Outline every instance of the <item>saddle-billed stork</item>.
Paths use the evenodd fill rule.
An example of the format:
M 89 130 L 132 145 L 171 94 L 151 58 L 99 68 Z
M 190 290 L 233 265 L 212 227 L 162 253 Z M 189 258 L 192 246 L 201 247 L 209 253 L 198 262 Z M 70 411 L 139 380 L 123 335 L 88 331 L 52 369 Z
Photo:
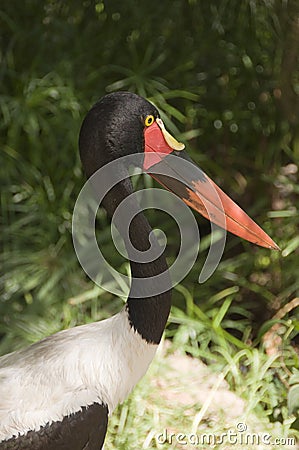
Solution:
M 61 450 L 97 450 L 102 448 L 107 428 L 108 416 L 119 403 L 123 401 L 138 381 L 145 373 L 154 356 L 161 338 L 171 308 L 171 287 L 155 295 L 141 297 L 134 285 L 138 277 L 145 279 L 168 271 L 163 252 L 156 260 L 144 263 L 130 261 L 132 280 L 130 291 L 125 307 L 117 314 L 103 321 L 76 327 L 59 332 L 36 343 L 23 350 L 0 357 L 0 449 Z M 82 125 L 79 141 L 80 155 L 85 172 L 88 178 L 107 163 L 129 154 L 144 153 L 143 166 L 149 173 L 155 165 L 166 163 L 168 155 L 173 154 L 186 158 L 182 150 L 184 145 L 176 141 L 165 129 L 157 109 L 148 101 L 133 93 L 119 92 L 106 95 L 91 108 Z M 182 182 L 154 173 L 153 177 L 169 190 L 181 197 L 185 202 L 203 215 L 208 216 L 201 199 L 208 197 L 209 186 L 213 186 L 222 202 L 228 230 L 250 241 L 268 248 L 279 249 L 272 239 L 257 225 L 201 171 L 199 179 L 190 179 L 192 189 Z M 130 226 L 130 240 L 139 251 L 145 251 L 155 242 L 149 223 L 141 211 L 134 218 Z M 104 197 L 103 204 L 110 218 L 119 204 L 133 192 L 128 169 L 124 165 L 120 167 L 124 174 L 123 179 Z M 213 208 L 213 221 L 217 222 L 217 208 Z

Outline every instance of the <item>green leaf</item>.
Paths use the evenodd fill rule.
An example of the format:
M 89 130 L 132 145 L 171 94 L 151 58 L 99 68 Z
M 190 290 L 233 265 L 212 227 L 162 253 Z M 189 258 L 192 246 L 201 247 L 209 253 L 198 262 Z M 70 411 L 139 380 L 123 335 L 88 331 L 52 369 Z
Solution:
M 290 388 L 288 395 L 288 409 L 290 414 L 296 413 L 299 409 L 299 384 L 296 384 Z

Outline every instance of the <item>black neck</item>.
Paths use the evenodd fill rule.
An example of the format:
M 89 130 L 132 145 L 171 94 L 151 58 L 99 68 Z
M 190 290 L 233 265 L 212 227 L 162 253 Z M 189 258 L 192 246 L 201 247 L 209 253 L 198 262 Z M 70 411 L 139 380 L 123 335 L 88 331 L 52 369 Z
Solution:
M 126 231 L 121 220 L 116 220 L 115 224 L 124 239 L 130 261 L 132 281 L 129 296 L 127 302 L 127 309 L 131 326 L 148 342 L 158 344 L 160 341 L 169 315 L 171 304 L 171 285 L 166 260 L 163 254 L 153 261 L 144 263 L 132 261 L 131 252 L 126 236 Z M 143 252 L 151 248 L 160 248 L 157 239 L 152 235 L 150 243 L 149 236 L 152 230 L 146 218 L 142 212 L 138 212 L 131 222 L 129 230 L 129 238 L 132 246 L 137 250 Z M 117 206 L 133 191 L 130 179 L 127 178 L 115 186 L 106 196 L 102 202 L 109 216 L 112 217 Z M 151 284 L 151 289 L 157 287 L 157 293 L 159 288 L 163 286 L 163 293 L 150 294 L 147 288 Z M 134 199 L 128 203 L 128 208 L 132 207 L 132 211 L 136 211 L 137 204 Z M 162 283 L 158 280 L 152 278 L 163 273 L 163 278 Z M 148 285 L 146 281 L 142 282 L 138 282 L 138 278 L 151 279 Z

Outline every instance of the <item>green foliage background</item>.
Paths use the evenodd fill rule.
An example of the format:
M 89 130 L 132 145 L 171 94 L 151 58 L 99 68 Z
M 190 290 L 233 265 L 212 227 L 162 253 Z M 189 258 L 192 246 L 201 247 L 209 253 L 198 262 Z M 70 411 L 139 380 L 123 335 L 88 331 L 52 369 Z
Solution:
M 231 385 L 242 384 L 242 376 L 252 370 L 247 352 L 254 347 L 275 355 L 278 364 L 271 366 L 267 380 L 271 389 L 261 398 L 260 405 L 273 420 L 283 420 L 288 414 L 285 409 L 290 373 L 298 367 L 298 294 L 299 288 L 298 267 L 299 245 L 298 227 L 299 101 L 298 55 L 299 49 L 299 8 L 297 0 L 180 0 L 159 2 L 68 0 L 25 0 L 21 2 L 3 0 L 0 6 L 1 63 L 0 67 L 1 149 L 1 250 L 0 352 L 4 353 L 23 346 L 60 329 L 107 317 L 119 310 L 121 301 L 95 287 L 85 276 L 75 257 L 71 236 L 71 220 L 74 203 L 84 180 L 78 156 L 77 141 L 81 121 L 91 104 L 106 93 L 116 90 L 130 90 L 147 97 L 159 107 L 168 128 L 180 139 L 184 140 L 193 159 L 262 226 L 282 248 L 281 253 L 260 249 L 229 235 L 225 255 L 215 274 L 202 286 L 196 282 L 209 244 L 209 224 L 197 216 L 203 235 L 201 255 L 192 272 L 174 292 L 174 304 L 166 334 L 173 339 L 175 345 L 217 367 L 223 366 L 238 351 L 238 377 L 228 374 Z M 107 219 L 102 215 L 99 219 L 101 244 L 115 267 L 127 271 L 127 263 L 112 252 Z M 153 226 L 162 224 L 169 237 L 169 263 L 177 249 L 177 239 L 172 237 L 173 222 L 155 212 L 150 216 Z

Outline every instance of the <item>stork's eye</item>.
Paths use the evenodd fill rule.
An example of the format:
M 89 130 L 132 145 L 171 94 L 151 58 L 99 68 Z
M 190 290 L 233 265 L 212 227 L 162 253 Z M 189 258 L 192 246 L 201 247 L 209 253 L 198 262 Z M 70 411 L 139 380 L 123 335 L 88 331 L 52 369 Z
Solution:
M 145 126 L 148 127 L 153 124 L 154 120 L 155 120 L 153 115 L 147 115 L 144 121 Z

